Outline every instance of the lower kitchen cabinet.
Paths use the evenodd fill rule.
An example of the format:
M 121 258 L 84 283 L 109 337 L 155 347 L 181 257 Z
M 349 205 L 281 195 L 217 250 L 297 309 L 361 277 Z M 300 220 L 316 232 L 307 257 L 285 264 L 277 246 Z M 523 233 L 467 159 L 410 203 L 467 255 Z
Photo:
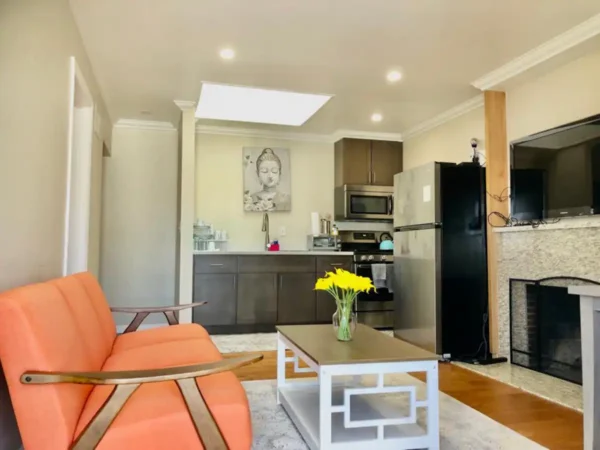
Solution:
M 328 292 L 322 291 L 317 291 L 316 300 L 316 323 L 332 323 L 332 317 L 336 310 L 337 309 L 335 300 Z
M 237 324 L 275 324 L 277 319 L 277 306 L 278 301 L 277 290 L 277 275 L 268 273 L 242 273 L 238 275 L 238 281 Z
M 193 322 L 203 325 L 234 325 L 236 321 L 237 274 L 195 274 L 194 281 L 193 301 L 198 302 L 207 301 L 206 305 L 200 306 L 193 309 Z
M 352 270 L 352 256 L 335 254 L 327 255 L 287 255 L 283 253 L 279 255 L 239 255 L 225 253 L 221 254 L 194 255 L 194 275 L 193 302 L 207 302 L 207 304 L 193 309 L 193 321 L 207 327 L 211 333 L 272 332 L 277 324 L 292 324 L 331 323 L 336 307 L 335 302 L 329 293 L 314 290 L 316 279 L 338 268 Z
M 316 299 L 316 293 L 314 289 L 316 278 L 315 273 L 287 273 L 278 275 L 279 288 L 278 291 L 277 324 L 310 323 L 314 323 L 315 319 Z

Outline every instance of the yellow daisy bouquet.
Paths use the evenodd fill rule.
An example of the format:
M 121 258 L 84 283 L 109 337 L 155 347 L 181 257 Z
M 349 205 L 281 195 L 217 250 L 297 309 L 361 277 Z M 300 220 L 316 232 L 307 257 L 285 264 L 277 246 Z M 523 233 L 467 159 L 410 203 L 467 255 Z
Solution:
M 325 276 L 317 280 L 315 289 L 329 292 L 335 300 L 337 309 L 333 316 L 333 324 L 338 340 L 343 341 L 350 341 L 356 324 L 355 315 L 353 311 L 353 306 L 357 296 L 361 292 L 368 292 L 375 289 L 370 279 L 366 277 L 362 277 L 347 271 L 340 269 L 336 269 L 335 273 L 331 272 L 327 272 Z

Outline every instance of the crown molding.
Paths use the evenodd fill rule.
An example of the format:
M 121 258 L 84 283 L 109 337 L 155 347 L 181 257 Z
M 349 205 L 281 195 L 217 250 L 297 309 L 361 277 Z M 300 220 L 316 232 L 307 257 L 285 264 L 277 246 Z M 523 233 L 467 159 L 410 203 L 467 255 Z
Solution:
M 554 57 L 600 34 L 600 13 L 535 48 L 525 53 L 502 66 L 494 70 L 474 81 L 470 84 L 478 89 L 483 90 L 489 90 Z
M 195 110 L 196 106 L 196 102 L 195 101 L 181 100 L 174 100 L 174 102 L 178 108 L 179 107 L 182 111 L 191 109 Z
M 402 141 L 403 139 L 403 135 L 399 133 L 372 132 L 366 131 L 358 131 L 352 130 L 340 129 L 331 134 L 330 137 L 331 141 L 336 142 L 343 138 L 367 139 L 369 140 Z
M 484 103 L 484 99 L 482 94 L 479 95 L 468 100 L 438 115 L 411 128 L 402 133 L 405 140 L 415 137 L 463 115 L 478 108 L 483 107 Z
M 379 140 L 399 141 L 403 140 L 400 134 L 392 133 L 376 133 L 348 130 L 338 130 L 331 134 L 316 134 L 256 129 L 248 128 L 240 128 L 208 125 L 196 124 L 196 134 L 210 134 L 274 139 L 333 143 L 343 138 L 349 138 Z
M 238 128 L 232 127 L 216 126 L 197 124 L 196 127 L 196 134 L 210 134 L 236 136 L 259 138 L 265 138 L 287 140 L 291 140 L 315 142 L 331 142 L 331 136 L 323 134 L 295 133 L 291 132 L 268 130 L 264 130 L 248 128 Z
M 113 128 L 122 128 L 150 130 L 167 131 L 176 131 L 176 128 L 170 122 L 156 121 L 143 120 L 129 119 L 119 119 Z

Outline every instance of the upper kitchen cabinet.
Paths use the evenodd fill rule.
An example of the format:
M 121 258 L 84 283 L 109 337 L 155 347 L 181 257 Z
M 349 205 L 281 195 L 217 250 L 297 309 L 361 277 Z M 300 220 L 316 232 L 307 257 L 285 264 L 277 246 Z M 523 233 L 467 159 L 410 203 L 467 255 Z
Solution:
M 370 184 L 370 176 L 371 154 L 370 141 L 366 140 L 354 139 L 345 138 L 335 143 L 335 186 L 341 186 L 345 184 L 356 185 L 361 185 Z
M 402 171 L 402 167 L 403 147 L 401 142 L 383 141 L 371 141 L 371 157 L 372 185 L 393 186 L 393 181 L 394 175 Z
M 402 142 L 396 142 L 345 138 L 335 143 L 335 186 L 350 185 L 370 185 L 393 186 L 393 175 L 402 171 Z

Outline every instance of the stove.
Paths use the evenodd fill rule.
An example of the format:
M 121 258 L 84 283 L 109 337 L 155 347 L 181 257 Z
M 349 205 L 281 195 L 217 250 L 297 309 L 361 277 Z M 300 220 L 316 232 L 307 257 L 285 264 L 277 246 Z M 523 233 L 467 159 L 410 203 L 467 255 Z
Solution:
M 353 251 L 353 269 L 355 274 L 372 279 L 372 264 L 384 264 L 389 265 L 393 264 L 393 250 L 379 250 L 379 243 L 385 232 L 342 232 L 340 235 L 342 251 Z M 394 312 L 393 293 L 386 288 L 380 288 L 375 291 L 359 294 L 356 303 L 356 310 L 359 322 L 378 329 L 392 329 Z

